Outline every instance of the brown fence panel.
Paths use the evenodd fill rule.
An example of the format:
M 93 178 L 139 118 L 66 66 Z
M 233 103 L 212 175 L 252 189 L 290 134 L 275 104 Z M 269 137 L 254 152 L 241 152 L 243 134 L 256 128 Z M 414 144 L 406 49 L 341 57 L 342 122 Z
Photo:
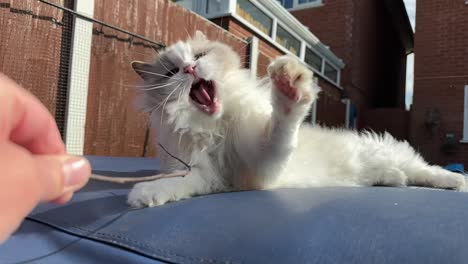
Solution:
M 130 85 L 139 83 L 137 75 L 133 73 L 129 63 L 134 60 L 150 60 L 155 53 L 151 47 L 137 39 L 133 39 L 127 35 L 105 27 L 94 25 L 94 32 L 92 46 L 92 53 L 85 138 L 85 153 L 95 155 L 124 156 L 151 156 L 155 154 L 153 146 L 156 140 L 154 135 L 158 132 L 152 130 L 147 138 L 147 121 L 145 116 L 134 108 L 134 101 L 135 91 Z M 140 1 L 136 0 L 101 0 L 95 2 L 95 17 L 108 23 L 153 40 L 166 44 L 174 43 L 179 40 L 185 39 L 197 29 L 202 31 L 211 39 L 223 41 L 231 46 L 240 53 L 245 63 L 247 51 L 246 42 L 235 37 L 223 29 L 177 5 L 165 0 Z
M 57 9 L 33 0 L 0 0 L 0 71 L 13 79 L 35 95 L 55 116 L 62 133 L 65 119 L 65 108 L 67 92 L 68 72 L 72 23 L 71 16 Z M 72 1 L 64 0 L 56 0 L 51 2 L 71 8 L 73 5 Z

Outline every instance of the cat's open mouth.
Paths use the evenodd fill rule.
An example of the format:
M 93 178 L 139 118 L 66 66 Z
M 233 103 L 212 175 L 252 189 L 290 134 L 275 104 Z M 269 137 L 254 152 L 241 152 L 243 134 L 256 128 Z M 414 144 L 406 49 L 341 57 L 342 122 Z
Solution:
M 216 94 L 216 89 L 214 81 L 209 81 L 202 79 L 198 79 L 193 82 L 191 88 L 190 93 L 190 97 L 196 106 L 201 110 L 206 113 L 211 114 L 215 113 L 218 110 L 219 106 L 218 100 Z

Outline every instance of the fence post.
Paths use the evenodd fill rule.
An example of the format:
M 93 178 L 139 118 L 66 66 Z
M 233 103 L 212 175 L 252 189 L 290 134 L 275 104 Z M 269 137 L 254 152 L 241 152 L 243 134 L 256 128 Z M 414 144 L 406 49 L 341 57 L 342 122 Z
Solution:
M 83 155 L 84 148 L 86 116 L 90 66 L 91 56 L 91 48 L 93 23 L 76 17 L 75 16 L 73 26 L 73 32 L 71 50 L 71 64 L 69 76 L 69 88 L 67 102 L 65 125 L 65 142 L 68 153 L 76 155 Z M 75 0 L 75 11 L 94 17 L 94 0 Z

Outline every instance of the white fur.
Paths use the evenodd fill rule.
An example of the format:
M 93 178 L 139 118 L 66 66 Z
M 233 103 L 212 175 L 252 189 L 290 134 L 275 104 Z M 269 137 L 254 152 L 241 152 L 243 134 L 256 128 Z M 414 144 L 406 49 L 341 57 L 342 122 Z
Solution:
M 194 39 L 178 43 L 164 51 L 150 68 L 152 72 L 162 74 L 169 66 L 181 68 L 189 64 L 195 64 L 198 77 L 215 81 L 221 107 L 215 114 L 209 115 L 197 109 L 188 97 L 193 77 L 180 71 L 170 78 L 159 78 L 149 75 L 142 75 L 147 84 L 162 85 L 166 83 L 176 83 L 158 89 L 146 91 L 143 96 L 145 107 L 150 113 L 152 125 L 159 135 L 159 141 L 174 155 L 190 163 L 193 168 L 186 177 L 165 179 L 136 184 L 128 198 L 129 204 L 136 207 L 160 205 L 169 202 L 204 194 L 234 190 L 244 190 L 289 187 L 301 188 L 315 186 L 361 186 L 384 185 L 394 186 L 417 185 L 430 187 L 463 189 L 465 185 L 464 177 L 435 166 L 428 165 L 413 149 L 408 143 L 397 141 L 388 134 L 380 135 L 369 132 L 360 133 L 353 131 L 328 129 L 301 123 L 320 90 L 312 83 L 312 73 L 292 57 L 284 56 L 277 59 L 269 66 L 269 78 L 261 81 L 252 80 L 246 70 L 241 69 L 238 55 L 225 45 L 217 42 L 208 41 L 202 34 L 197 33 Z M 162 169 L 168 171 L 184 168 L 182 164 L 160 150 Z M 194 55 L 200 52 L 206 52 L 205 56 L 195 61 Z M 162 60 L 164 65 L 157 65 Z

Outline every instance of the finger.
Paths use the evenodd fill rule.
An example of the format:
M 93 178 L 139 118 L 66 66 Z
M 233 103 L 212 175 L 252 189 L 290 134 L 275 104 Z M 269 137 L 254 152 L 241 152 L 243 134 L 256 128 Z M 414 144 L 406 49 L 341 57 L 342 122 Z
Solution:
M 42 188 L 41 201 L 52 201 L 58 199 L 65 194 L 73 192 L 78 190 L 86 184 L 91 174 L 91 169 L 88 161 L 81 157 L 64 155 L 62 156 L 35 156 L 36 169 L 37 169 L 36 178 L 37 176 L 40 183 L 39 188 Z
M 41 104 L 39 100 L 13 82 L 13 81 L 0 73 L 0 112 L 3 116 L 0 119 L 0 139 L 9 139 L 27 149 L 34 154 L 65 154 L 65 148 L 56 124 L 53 118 L 46 108 Z
M 52 201 L 53 203 L 61 205 L 66 203 L 70 201 L 73 196 L 73 192 L 68 192 L 64 194 L 60 197 Z
M 85 160 L 76 157 L 64 155 L 52 156 L 38 156 L 32 155 L 26 150 L 10 142 L 0 143 L 0 168 L 3 170 L 0 178 L 0 208 L 2 209 L 0 227 L 0 241 L 16 229 L 26 215 L 41 201 L 48 201 L 57 199 L 65 202 L 67 194 L 77 190 L 85 185 L 91 173 L 89 163 Z

